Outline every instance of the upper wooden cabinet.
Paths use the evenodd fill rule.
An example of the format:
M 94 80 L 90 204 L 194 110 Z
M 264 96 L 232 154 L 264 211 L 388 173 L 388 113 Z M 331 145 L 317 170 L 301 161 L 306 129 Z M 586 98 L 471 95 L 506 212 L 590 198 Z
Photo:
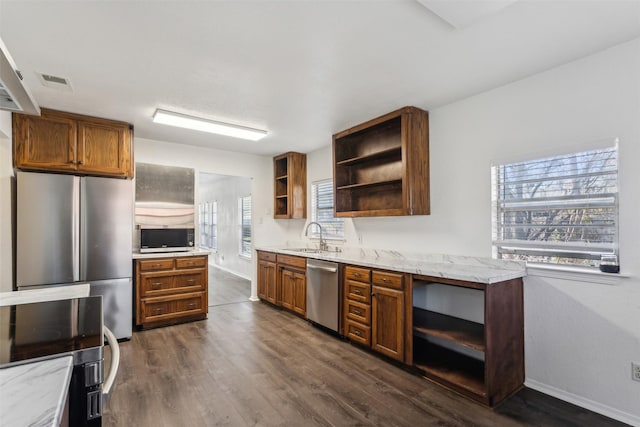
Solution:
M 274 157 L 274 218 L 279 219 L 297 219 L 306 218 L 306 155 L 301 153 L 289 152 L 284 154 Z
M 33 116 L 13 113 L 13 136 L 14 166 L 19 169 L 62 172 L 127 178 L 133 176 L 132 128 L 128 123 L 62 112 L 42 108 L 42 116 Z
M 429 182 L 429 134 L 428 113 L 415 107 L 405 107 L 388 114 L 333 135 L 335 213 L 337 217 L 420 215 L 428 215 L 430 211 Z

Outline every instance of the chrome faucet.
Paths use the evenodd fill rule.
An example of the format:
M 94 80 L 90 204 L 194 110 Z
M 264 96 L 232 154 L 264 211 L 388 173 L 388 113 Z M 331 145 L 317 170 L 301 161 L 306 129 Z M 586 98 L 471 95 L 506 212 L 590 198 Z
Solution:
M 324 251 L 328 250 L 328 246 L 326 242 L 324 241 L 323 236 L 323 231 L 322 226 L 318 223 L 314 221 L 311 221 L 307 226 L 305 230 L 305 236 L 308 236 L 308 232 L 311 225 L 317 225 L 319 229 L 320 238 L 319 245 L 319 249 L 320 251 Z

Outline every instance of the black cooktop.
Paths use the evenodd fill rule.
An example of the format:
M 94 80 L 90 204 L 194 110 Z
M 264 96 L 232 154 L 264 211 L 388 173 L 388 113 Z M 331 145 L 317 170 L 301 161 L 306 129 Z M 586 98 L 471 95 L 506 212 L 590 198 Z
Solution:
M 17 362 L 29 359 L 45 357 L 82 350 L 103 345 L 103 332 L 102 297 L 97 295 L 92 297 L 0 307 L 0 365 Z

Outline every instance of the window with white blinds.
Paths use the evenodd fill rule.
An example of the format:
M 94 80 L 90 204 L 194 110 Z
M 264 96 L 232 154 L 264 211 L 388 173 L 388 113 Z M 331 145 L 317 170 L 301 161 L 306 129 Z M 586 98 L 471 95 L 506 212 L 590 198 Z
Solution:
M 200 241 L 200 246 L 211 249 L 217 249 L 217 201 L 207 202 L 199 204 L 199 219 Z
M 252 248 L 251 219 L 251 211 L 252 207 L 251 196 L 238 198 L 239 223 L 240 246 L 240 255 L 251 258 Z
M 317 181 L 312 183 L 312 221 L 318 222 L 323 227 L 323 238 L 334 239 L 344 239 L 344 218 L 334 218 L 334 203 L 333 180 L 329 179 L 327 180 Z M 316 226 L 312 226 L 310 230 L 312 237 L 319 238 L 320 233 Z
M 556 264 L 597 267 L 602 255 L 618 255 L 618 146 L 594 150 L 530 161 L 501 165 L 492 168 L 493 191 L 493 237 L 494 253 L 498 258 L 526 260 L 531 263 Z

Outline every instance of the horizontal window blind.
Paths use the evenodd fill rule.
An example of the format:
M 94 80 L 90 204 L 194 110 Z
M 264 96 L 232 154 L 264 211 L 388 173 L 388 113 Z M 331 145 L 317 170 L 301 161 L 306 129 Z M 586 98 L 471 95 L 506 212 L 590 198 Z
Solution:
M 251 196 L 247 196 L 239 199 L 239 210 L 240 216 L 239 220 L 240 228 L 240 254 L 247 257 L 251 257 L 252 247 L 251 220 L 251 213 L 252 207 Z
M 494 214 L 493 228 L 494 248 L 499 258 L 525 260 L 529 262 L 577 265 L 584 266 L 597 266 L 602 255 L 618 254 L 618 152 L 617 145 L 613 147 L 529 161 L 496 166 L 492 168 Z
M 312 183 L 312 221 L 318 222 L 323 227 L 323 238 L 344 239 L 344 218 L 334 218 L 334 203 L 333 180 L 329 179 Z M 311 237 L 319 238 L 319 231 L 316 227 L 312 227 L 310 231 L 312 231 Z

